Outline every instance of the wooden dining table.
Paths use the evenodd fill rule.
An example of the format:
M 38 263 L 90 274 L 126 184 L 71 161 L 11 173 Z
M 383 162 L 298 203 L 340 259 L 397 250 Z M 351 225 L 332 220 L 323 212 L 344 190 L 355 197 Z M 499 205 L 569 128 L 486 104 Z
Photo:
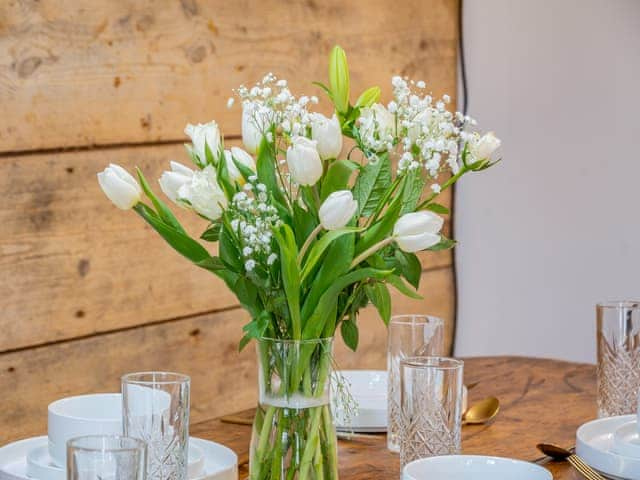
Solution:
M 489 424 L 463 426 L 462 449 L 464 454 L 493 455 L 531 461 L 542 457 L 535 445 L 541 442 L 554 443 L 567 448 L 575 445 L 575 432 L 580 425 L 596 417 L 596 389 L 595 366 L 554 360 L 516 357 L 465 358 L 464 375 L 466 385 L 479 382 L 469 393 L 469 404 L 488 396 L 498 397 L 501 405 L 499 415 Z M 342 480 L 398 479 L 400 475 L 399 456 L 387 451 L 385 434 L 370 437 L 339 441 L 339 473 Z M 192 435 L 221 443 L 236 451 L 240 460 L 239 479 L 245 479 L 248 474 L 247 463 L 251 426 L 226 423 L 217 418 L 190 426 Z M 567 463 L 544 460 L 540 463 L 551 471 L 555 480 L 575 480 L 583 478 Z M 239 412 L 247 417 L 251 412 Z

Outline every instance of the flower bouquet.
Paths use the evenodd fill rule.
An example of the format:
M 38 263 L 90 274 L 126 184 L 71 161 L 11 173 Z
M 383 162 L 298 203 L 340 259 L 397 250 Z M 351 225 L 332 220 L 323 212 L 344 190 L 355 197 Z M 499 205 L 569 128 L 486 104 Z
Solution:
M 185 132 L 193 142 L 186 148 L 193 165 L 189 167 L 176 162 L 159 179 L 160 188 L 172 202 L 201 216 L 208 224 L 199 239 L 218 243 L 217 257 L 185 231 L 166 204 L 156 196 L 140 170 L 136 179 L 119 166 L 111 165 L 97 176 L 106 195 L 121 209 L 134 209 L 181 255 L 224 280 L 250 315 L 239 348 L 256 339 L 259 365 L 259 405 L 254 424 L 250 462 L 250 479 L 337 479 L 336 437 L 329 406 L 329 383 L 332 365 L 332 341 L 337 329 L 348 347 L 355 350 L 358 344 L 358 311 L 371 302 L 385 323 L 390 320 L 390 286 L 415 299 L 422 268 L 415 251 L 450 249 L 455 243 L 440 233 L 447 208 L 436 202 L 438 195 L 467 173 L 484 170 L 495 163 L 490 157 L 501 142 L 491 133 L 482 136 L 464 129 L 475 121 L 447 109 L 450 97 L 432 98 L 422 81 L 415 82 L 397 76 L 392 78 L 393 99 L 386 107 L 379 103 L 380 89 L 374 86 L 364 91 L 352 105 L 346 54 L 337 46 L 330 54 L 328 84 L 314 83 L 327 94 L 336 111 L 330 119 L 312 111 L 318 97 L 293 96 L 286 82 L 270 73 L 253 87 L 240 86 L 235 92 L 242 102 L 242 138 L 246 151 L 236 147 L 225 150 L 217 124 L 187 125 Z M 343 137 L 351 138 L 347 155 L 343 155 Z

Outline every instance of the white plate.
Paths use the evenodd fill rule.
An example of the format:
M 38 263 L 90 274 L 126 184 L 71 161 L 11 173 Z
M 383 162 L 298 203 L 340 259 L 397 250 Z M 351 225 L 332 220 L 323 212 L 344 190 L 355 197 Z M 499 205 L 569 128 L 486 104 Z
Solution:
M 463 455 L 452 455 L 450 456 L 440 456 L 421 459 L 411 462 L 404 467 L 402 474 L 402 480 L 446 479 L 451 480 L 512 480 L 516 479 L 537 480 L 552 480 L 553 478 L 550 472 L 544 468 L 529 462 L 498 457 Z
M 352 397 L 358 405 L 357 414 L 353 416 L 349 422 L 339 405 L 333 405 L 334 419 L 337 431 L 350 431 L 366 433 L 386 432 L 387 426 L 387 372 L 382 370 L 343 370 L 338 373 L 346 382 Z
M 66 478 L 66 471 L 52 464 L 48 455 L 48 441 L 47 436 L 39 436 L 15 442 L 0 448 L 0 480 L 29 480 L 35 478 L 39 480 L 54 480 Z M 190 437 L 189 474 L 189 480 L 237 480 L 237 455 L 229 448 L 211 441 Z M 39 464 L 41 473 L 48 475 L 45 477 L 34 477 L 28 474 L 28 470 L 33 471 L 35 463 Z M 27 465 L 27 456 L 31 453 L 32 465 Z M 48 459 L 50 464 L 46 465 Z
M 625 415 L 594 420 L 583 424 L 576 432 L 576 454 L 583 458 L 586 463 L 608 476 L 616 479 L 633 480 L 640 480 L 640 458 L 633 458 L 613 453 L 613 444 L 614 432 L 622 426 L 635 420 L 636 415 Z
M 634 458 L 640 458 L 640 435 L 638 431 L 638 425 L 636 420 L 625 424 L 618 428 L 614 433 L 613 444 L 612 451 L 617 454 Z

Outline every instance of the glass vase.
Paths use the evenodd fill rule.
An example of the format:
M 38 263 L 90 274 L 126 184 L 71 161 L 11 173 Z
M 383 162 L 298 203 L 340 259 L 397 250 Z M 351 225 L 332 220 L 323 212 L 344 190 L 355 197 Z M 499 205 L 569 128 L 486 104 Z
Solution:
M 333 338 L 298 341 L 263 338 L 257 341 L 259 396 L 259 403 L 253 425 L 250 453 L 250 480 L 320 480 L 338 479 L 337 462 L 337 444 L 335 428 L 329 406 Z

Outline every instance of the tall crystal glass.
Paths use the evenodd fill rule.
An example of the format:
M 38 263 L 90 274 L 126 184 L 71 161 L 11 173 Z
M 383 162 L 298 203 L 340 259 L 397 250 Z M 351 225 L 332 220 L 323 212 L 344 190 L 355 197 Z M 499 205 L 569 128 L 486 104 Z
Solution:
M 436 317 L 425 315 L 398 315 L 392 317 L 388 329 L 387 367 L 388 372 L 387 445 L 389 450 L 393 452 L 399 452 L 400 448 L 400 361 L 405 358 L 415 356 L 438 356 L 444 354 L 444 324 L 442 320 Z
M 186 375 L 164 372 L 143 372 L 128 374 L 122 377 L 123 411 L 124 435 L 142 439 L 147 443 L 147 475 L 149 480 L 186 480 L 188 461 L 190 378 Z
M 640 302 L 634 301 L 617 301 L 598 304 L 596 308 L 597 318 L 597 387 L 598 417 L 605 417 L 629 414 L 635 413 L 638 405 L 637 400 L 640 387 Z
M 410 357 L 401 361 L 401 399 L 402 425 L 400 437 L 400 458 L 401 468 L 410 462 L 422 458 L 433 456 L 459 454 L 461 445 L 462 390 L 463 384 L 463 361 L 442 357 Z
M 73 438 L 67 442 L 67 480 L 145 480 L 146 456 L 146 444 L 141 440 L 129 437 L 102 435 L 92 435 Z

